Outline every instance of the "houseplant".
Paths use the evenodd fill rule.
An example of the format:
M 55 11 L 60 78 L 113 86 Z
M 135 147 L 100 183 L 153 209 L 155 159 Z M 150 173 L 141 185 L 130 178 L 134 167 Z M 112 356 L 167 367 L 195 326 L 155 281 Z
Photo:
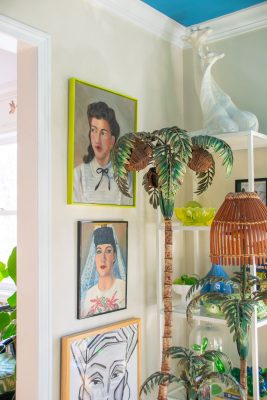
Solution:
M 215 170 L 213 156 L 207 151 L 211 147 L 222 159 L 228 174 L 232 171 L 233 156 L 230 146 L 222 140 L 212 137 L 190 138 L 187 132 L 177 127 L 171 127 L 149 132 L 128 133 L 120 137 L 113 147 L 111 159 L 117 184 L 122 193 L 129 197 L 128 176 L 129 171 L 139 171 L 145 168 L 149 167 L 143 178 L 143 186 L 149 197 L 149 202 L 156 210 L 159 206 L 164 220 L 165 232 L 165 257 L 164 280 L 164 322 L 163 345 L 163 355 L 171 345 L 172 331 L 172 282 L 173 278 L 172 245 L 172 223 L 171 219 L 173 214 L 175 197 L 177 191 L 182 184 L 187 165 L 196 172 L 198 178 L 200 179 L 197 192 L 202 193 L 212 182 Z M 167 400 L 167 382 L 161 382 L 159 389 L 158 400 Z M 161 373 L 170 373 L 170 357 L 162 357 Z M 202 155 L 197 151 L 192 152 L 193 147 L 204 151 Z M 198 158 L 195 163 L 194 153 Z
M 16 354 L 16 290 L 7 300 L 7 305 L 1 307 L 0 316 L 0 335 L 1 339 L 0 348 L 0 354 L 1 360 L 0 362 L 1 368 L 0 367 L 1 393 L 5 394 L 14 400 L 15 398 L 15 382 L 16 378 L 15 373 L 16 360 L 15 362 Z M 12 251 L 8 259 L 7 264 L 0 262 L 0 282 L 5 279 L 8 278 L 12 279 L 16 286 L 16 246 Z M 10 348 L 12 355 L 7 353 L 7 348 Z
M 0 312 L 0 333 L 2 339 L 7 339 L 11 337 L 15 337 L 16 333 L 16 290 L 7 300 L 8 306 L 4 310 Z M 12 251 L 8 259 L 7 264 L 0 262 L 0 282 L 7 278 L 11 278 L 16 286 L 16 246 Z
M 240 393 L 243 399 L 243 388 L 238 383 L 232 375 L 223 372 L 213 371 L 213 367 L 212 362 L 218 362 L 225 365 L 227 370 L 230 370 L 232 366 L 229 358 L 222 352 L 215 350 L 205 350 L 198 354 L 193 351 L 186 348 L 173 346 L 168 349 L 165 356 L 171 356 L 172 359 L 179 359 L 178 363 L 177 374 L 166 373 L 160 372 L 156 372 L 149 377 L 143 384 L 140 392 L 147 394 L 151 392 L 155 386 L 164 383 L 177 383 L 177 385 L 182 385 L 185 389 L 186 395 L 185 400 L 198 400 L 208 398 L 210 385 L 216 381 L 228 386 L 230 386 Z

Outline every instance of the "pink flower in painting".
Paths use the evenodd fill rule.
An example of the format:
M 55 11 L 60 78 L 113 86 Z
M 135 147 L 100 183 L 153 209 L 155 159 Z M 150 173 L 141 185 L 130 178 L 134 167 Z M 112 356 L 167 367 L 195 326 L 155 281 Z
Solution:
M 103 296 L 92 299 L 89 301 L 92 303 L 92 307 L 90 309 L 90 315 L 93 315 L 108 311 L 115 310 L 119 308 L 118 302 L 118 298 L 116 298 L 117 291 L 114 293 L 111 298 Z

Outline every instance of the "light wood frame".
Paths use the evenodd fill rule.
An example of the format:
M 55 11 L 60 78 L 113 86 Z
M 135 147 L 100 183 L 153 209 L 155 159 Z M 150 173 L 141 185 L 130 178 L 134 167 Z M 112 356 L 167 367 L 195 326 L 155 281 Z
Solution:
M 65 400 L 80 399 L 79 395 L 86 389 L 89 394 L 90 390 L 94 390 L 97 385 L 105 391 L 104 378 L 108 373 L 109 384 L 114 375 L 117 379 L 110 387 L 113 385 L 113 389 L 117 396 L 119 392 L 122 397 L 125 390 L 128 391 L 130 400 L 135 400 L 140 399 L 139 393 L 140 387 L 140 318 L 133 318 L 120 322 L 99 328 L 62 337 L 61 342 L 61 400 Z M 119 359 L 114 362 L 114 354 L 119 355 L 121 352 L 125 358 Z M 100 365 L 104 361 L 99 374 L 96 366 Z M 85 379 L 86 375 L 90 374 L 90 370 L 92 374 L 91 379 Z M 90 368 L 90 357 L 93 357 L 93 364 Z M 84 357 L 85 353 L 88 361 L 85 361 Z M 93 382 L 93 388 L 89 385 Z M 102 359 L 95 359 L 100 356 Z

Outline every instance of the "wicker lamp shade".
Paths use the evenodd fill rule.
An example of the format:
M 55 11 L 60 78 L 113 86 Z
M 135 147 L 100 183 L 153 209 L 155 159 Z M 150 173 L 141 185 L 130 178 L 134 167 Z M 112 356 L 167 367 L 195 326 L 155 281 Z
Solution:
M 254 259 L 256 264 L 261 264 L 266 262 L 267 256 L 267 208 L 256 193 L 252 192 L 241 192 L 239 193 L 229 193 L 225 198 L 223 203 L 217 212 L 211 226 L 210 243 L 210 256 L 212 263 L 224 265 L 252 265 Z

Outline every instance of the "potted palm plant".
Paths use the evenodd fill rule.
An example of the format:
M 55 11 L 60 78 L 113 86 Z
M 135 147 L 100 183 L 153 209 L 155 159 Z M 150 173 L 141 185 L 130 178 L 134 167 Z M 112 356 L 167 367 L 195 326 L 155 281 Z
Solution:
M 236 265 L 240 268 L 239 272 L 235 272 L 231 278 L 207 276 L 200 280 L 189 289 L 188 296 L 192 295 L 197 289 L 210 283 L 223 282 L 233 287 L 234 294 L 212 292 L 202 293 L 192 299 L 187 308 L 187 316 L 190 317 L 195 306 L 200 300 L 217 303 L 220 307 L 237 347 L 240 360 L 240 381 L 245 389 L 247 399 L 247 361 L 249 346 L 250 329 L 255 306 L 259 305 L 259 301 L 267 298 L 267 291 L 260 292 L 257 288 L 259 284 L 259 278 L 247 272 L 250 265 L 259 265 L 266 262 L 267 252 L 266 234 L 267 230 L 267 209 L 255 192 L 227 193 L 223 203 L 217 212 L 211 226 L 210 243 L 210 257 L 212 262 L 228 265 Z
M 211 276 L 207 276 L 199 280 L 196 284 L 192 285 L 187 295 L 188 299 L 198 290 L 206 285 L 221 282 L 231 286 L 234 290 L 234 294 L 228 294 L 220 292 L 209 292 L 196 295 L 189 303 L 187 307 L 187 319 L 192 319 L 192 314 L 197 305 L 203 300 L 207 302 L 219 302 L 220 307 L 231 333 L 233 334 L 233 339 L 236 343 L 237 349 L 240 359 L 241 382 L 246 392 L 247 390 L 247 360 L 249 349 L 249 343 L 250 331 L 254 309 L 259 300 L 263 300 L 267 298 L 267 292 L 257 291 L 253 290 L 254 286 L 259 284 L 259 278 L 247 272 L 245 266 L 239 271 L 233 273 L 233 277 L 227 278 Z
M 186 348 L 173 346 L 168 349 L 165 356 L 171 356 L 172 359 L 179 359 L 178 363 L 177 374 L 156 372 L 149 377 L 143 384 L 141 388 L 141 393 L 147 394 L 152 392 L 154 387 L 163 383 L 176 383 L 180 387 L 182 386 L 185 390 L 185 400 L 197 400 L 209 398 L 210 385 L 215 382 L 218 382 L 228 387 L 230 386 L 240 393 L 240 394 L 243 399 L 243 389 L 233 376 L 223 372 L 213 371 L 213 362 L 215 363 L 219 361 L 220 364 L 224 364 L 226 370 L 230 370 L 232 366 L 230 359 L 222 352 L 215 350 L 206 350 L 198 354 L 193 351 Z M 179 391 L 179 397 L 176 398 L 181 400 L 181 394 Z
M 120 137 L 113 148 L 111 157 L 116 181 L 122 193 L 130 197 L 128 185 L 128 172 L 133 171 L 138 171 L 149 168 L 143 177 L 143 186 L 149 197 L 149 202 L 156 210 L 159 206 L 164 220 L 165 232 L 165 259 L 163 296 L 164 300 L 164 322 L 163 345 L 163 355 L 170 348 L 172 335 L 172 291 L 173 271 L 172 248 L 172 218 L 176 193 L 182 184 L 187 166 L 194 170 L 199 178 L 198 193 L 202 193 L 212 182 L 215 170 L 213 156 L 207 151 L 210 147 L 221 157 L 228 173 L 230 173 L 233 165 L 233 156 L 230 146 L 220 139 L 204 136 L 191 138 L 186 131 L 177 127 L 171 127 L 149 132 L 128 133 Z M 163 381 L 159 387 L 158 400 L 167 400 L 167 382 Z M 162 373 L 170 373 L 170 357 L 163 356 L 161 368 Z

